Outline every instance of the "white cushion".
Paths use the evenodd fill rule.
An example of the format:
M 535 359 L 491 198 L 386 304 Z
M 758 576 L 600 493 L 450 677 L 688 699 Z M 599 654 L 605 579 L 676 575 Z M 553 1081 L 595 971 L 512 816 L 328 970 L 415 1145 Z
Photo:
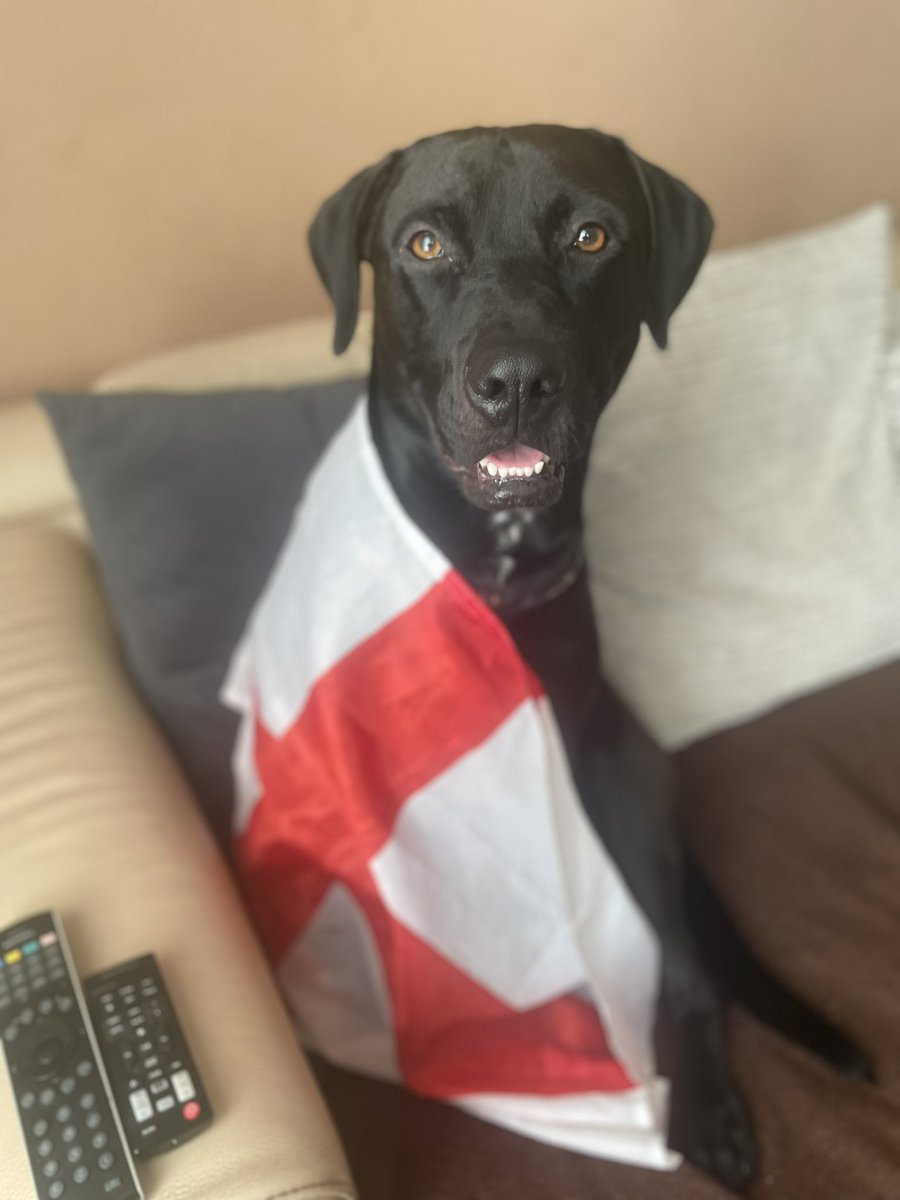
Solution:
M 672 748 L 754 716 L 788 699 L 900 656 L 900 478 L 894 437 L 900 364 L 894 354 L 894 384 L 888 384 L 890 332 L 895 306 L 891 280 L 891 223 L 889 210 L 879 206 L 822 228 L 710 257 L 673 323 L 669 351 L 659 354 L 645 336 L 622 387 L 598 427 L 585 508 L 595 558 L 592 584 L 609 674 L 661 743 Z

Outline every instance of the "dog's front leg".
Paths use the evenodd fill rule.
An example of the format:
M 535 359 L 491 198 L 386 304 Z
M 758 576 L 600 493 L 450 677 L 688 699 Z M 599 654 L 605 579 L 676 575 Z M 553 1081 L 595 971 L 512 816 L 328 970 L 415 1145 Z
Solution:
M 656 1042 L 660 1069 L 672 1079 L 669 1143 L 690 1161 L 736 1190 L 744 1186 L 754 1177 L 757 1164 L 756 1144 L 749 1112 L 727 1063 L 722 1003 L 695 950 L 684 916 L 682 885 L 682 857 L 675 819 L 672 776 L 668 761 L 603 684 L 594 711 L 581 727 L 580 744 L 569 749 L 579 793 L 594 827 L 660 939 L 662 972 Z

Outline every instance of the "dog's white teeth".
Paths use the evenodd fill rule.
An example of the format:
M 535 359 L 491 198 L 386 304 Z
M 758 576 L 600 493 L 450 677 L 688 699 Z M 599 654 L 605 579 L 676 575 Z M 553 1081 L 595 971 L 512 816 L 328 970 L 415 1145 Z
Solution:
M 540 460 L 528 466 L 511 466 L 499 465 L 492 460 L 491 456 L 486 456 L 477 464 L 492 478 L 498 478 L 502 480 L 517 478 L 530 478 L 541 473 L 544 467 L 549 463 L 549 459 L 545 456 Z

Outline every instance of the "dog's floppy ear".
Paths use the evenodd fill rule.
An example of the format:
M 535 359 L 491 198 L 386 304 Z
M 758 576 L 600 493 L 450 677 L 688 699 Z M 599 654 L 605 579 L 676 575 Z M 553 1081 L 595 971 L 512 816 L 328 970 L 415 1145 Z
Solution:
M 645 320 L 658 347 L 662 349 L 667 346 L 668 322 L 692 284 L 708 249 L 713 230 L 713 218 L 705 202 L 685 184 L 662 169 L 641 158 L 625 145 L 626 152 L 637 175 L 648 206 L 652 239 L 650 292 Z
M 341 354 L 347 349 L 356 328 L 359 303 L 359 262 L 370 255 L 371 216 L 376 200 L 381 194 L 395 156 L 391 154 L 380 162 L 356 174 L 345 185 L 322 204 L 309 230 L 308 243 L 318 274 L 332 301 L 335 311 L 334 354 Z

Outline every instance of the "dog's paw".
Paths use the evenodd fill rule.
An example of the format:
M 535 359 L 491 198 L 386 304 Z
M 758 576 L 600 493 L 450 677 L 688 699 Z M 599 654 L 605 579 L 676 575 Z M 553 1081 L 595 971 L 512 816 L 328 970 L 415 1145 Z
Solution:
M 731 1080 L 721 1080 L 716 1083 L 700 1078 L 695 1072 L 684 1072 L 673 1088 L 669 1140 L 670 1147 L 678 1151 L 692 1164 L 734 1191 L 740 1192 L 750 1184 L 758 1171 L 758 1153 L 756 1137 L 748 1108 L 736 1085 Z

